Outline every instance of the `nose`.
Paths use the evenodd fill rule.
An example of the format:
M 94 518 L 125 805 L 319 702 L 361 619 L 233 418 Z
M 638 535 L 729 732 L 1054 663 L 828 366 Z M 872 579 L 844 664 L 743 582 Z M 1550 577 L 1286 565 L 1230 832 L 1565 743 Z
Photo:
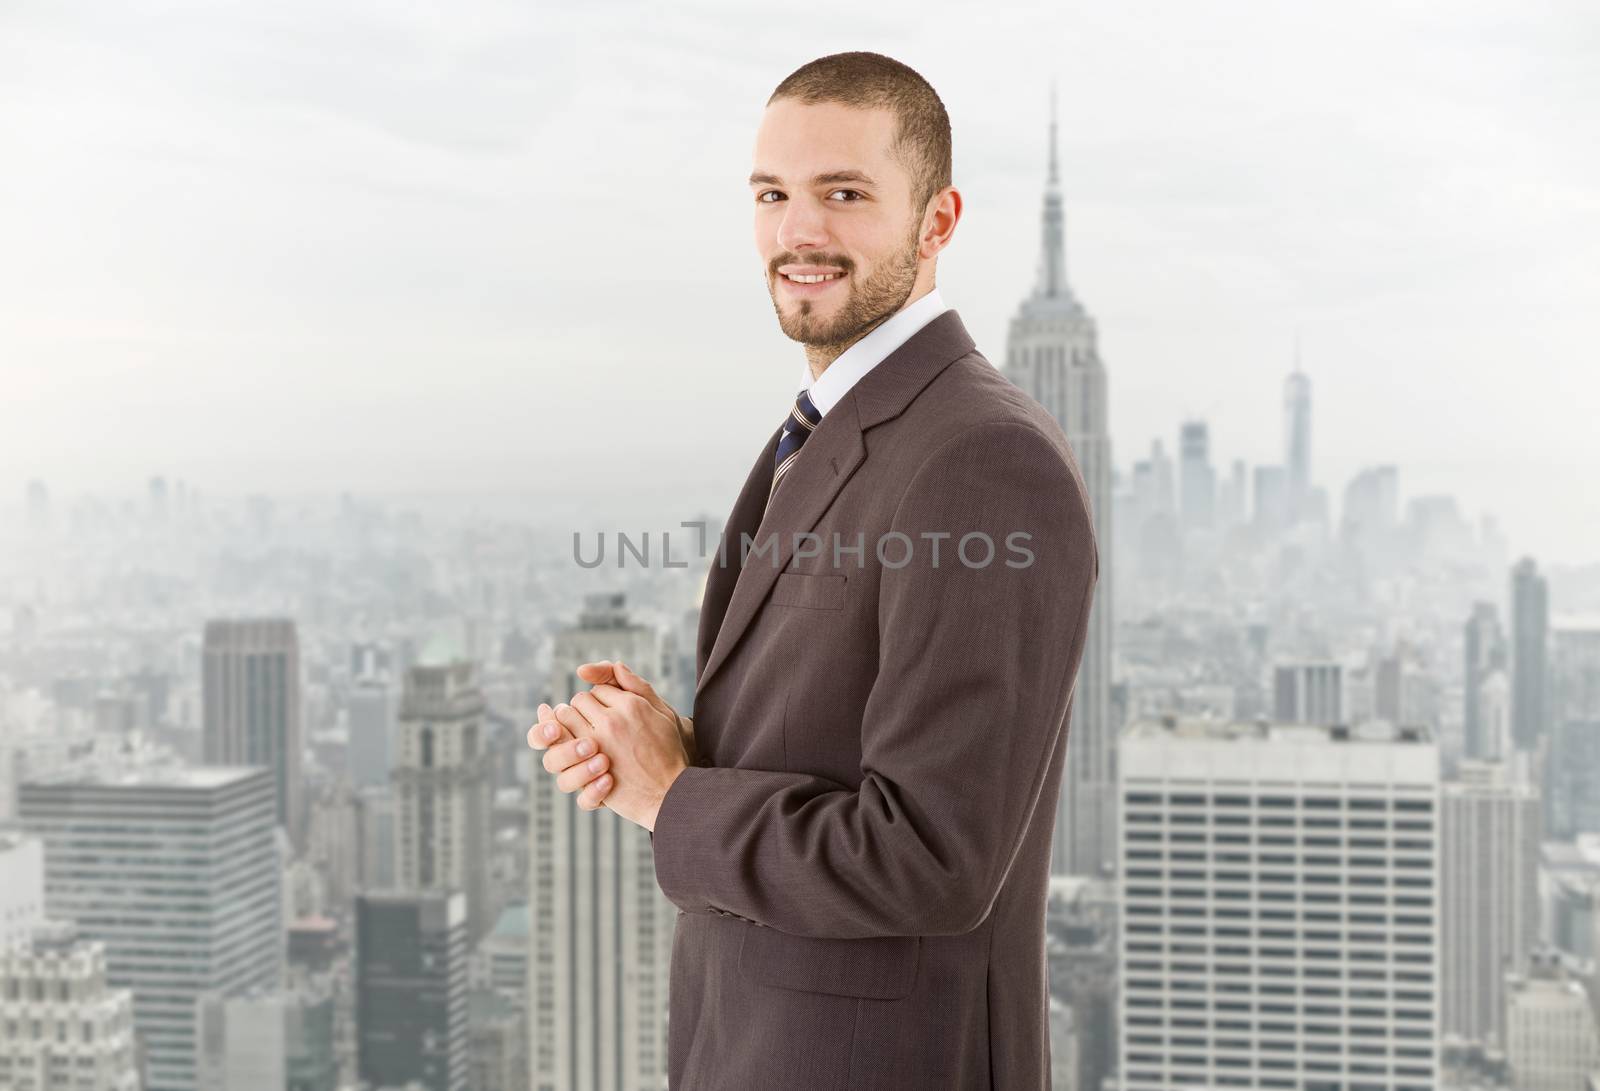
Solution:
M 814 201 L 790 197 L 781 219 L 776 239 L 779 246 L 794 253 L 806 248 L 816 248 L 825 245 L 828 239 L 824 210 L 818 207 Z

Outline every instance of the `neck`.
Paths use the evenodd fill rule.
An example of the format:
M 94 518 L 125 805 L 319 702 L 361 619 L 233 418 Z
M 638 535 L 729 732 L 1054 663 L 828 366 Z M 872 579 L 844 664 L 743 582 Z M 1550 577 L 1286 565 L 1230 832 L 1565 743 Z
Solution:
M 814 380 L 819 379 L 833 361 L 872 331 L 880 326 L 897 312 L 891 312 L 880 317 L 869 326 L 860 331 L 847 341 L 820 345 L 808 344 L 804 346 L 809 366 Z
M 936 286 L 930 283 L 925 286 L 919 284 L 914 287 L 911 294 L 900 308 L 895 311 L 884 314 L 846 341 L 826 344 L 805 344 L 804 348 L 813 379 L 819 379 L 830 365 L 847 350 L 891 318 L 928 294 Z

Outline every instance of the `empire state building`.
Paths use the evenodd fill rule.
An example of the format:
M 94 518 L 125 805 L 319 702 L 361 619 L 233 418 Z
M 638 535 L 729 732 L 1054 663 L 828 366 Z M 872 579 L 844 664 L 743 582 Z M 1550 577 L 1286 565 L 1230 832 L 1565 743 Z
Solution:
M 1108 434 L 1106 373 L 1099 356 L 1095 323 L 1067 284 L 1064 245 L 1064 215 L 1057 161 L 1056 122 L 1052 103 L 1048 173 L 1042 215 L 1042 244 L 1035 287 L 1010 320 L 1004 374 L 1052 413 L 1070 442 L 1089 492 L 1101 566 L 1069 726 L 1065 781 L 1057 813 L 1052 855 L 1052 874 L 1106 875 L 1115 862 L 1116 729 L 1110 704 L 1110 663 L 1112 644 L 1111 446 Z

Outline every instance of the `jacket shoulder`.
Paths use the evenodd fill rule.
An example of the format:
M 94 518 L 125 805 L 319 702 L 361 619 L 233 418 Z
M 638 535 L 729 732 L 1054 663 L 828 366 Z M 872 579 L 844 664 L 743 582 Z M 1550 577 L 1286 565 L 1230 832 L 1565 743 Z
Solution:
M 969 430 L 989 425 L 1015 425 L 1039 435 L 1076 474 L 1076 462 L 1064 432 L 1052 415 L 1036 400 L 1015 384 L 976 349 L 948 365 L 908 408 L 906 415 L 916 420 L 915 428 L 928 452 Z

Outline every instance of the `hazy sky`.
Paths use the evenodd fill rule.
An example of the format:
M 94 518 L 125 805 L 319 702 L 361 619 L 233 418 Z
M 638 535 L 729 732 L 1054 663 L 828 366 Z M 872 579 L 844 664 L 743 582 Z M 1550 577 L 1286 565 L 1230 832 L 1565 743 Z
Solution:
M 1281 385 L 1298 331 L 1314 394 L 1313 470 L 1337 502 L 1351 473 L 1372 462 L 1398 463 L 1403 498 L 1442 490 L 1500 518 L 1513 547 L 1551 561 L 1600 561 L 1600 11 L 1591 3 L 1128 3 L 947 6 L 561 3 L 107 2 L 8 0 L 0 12 L 0 502 L 9 507 L 35 475 L 60 496 L 82 489 L 134 494 L 158 471 L 211 491 L 462 488 L 595 497 L 596 511 L 722 515 L 763 441 L 787 411 L 802 351 L 779 333 L 751 239 L 750 156 L 763 100 L 788 71 L 821 54 L 865 47 L 898 57 L 928 77 L 950 110 L 964 216 L 940 262 L 939 285 L 991 360 L 1003 361 L 1007 320 L 1034 278 L 1050 79 L 1058 80 L 1070 281 L 1099 321 L 1117 464 L 1125 470 L 1159 436 L 1171 452 L 1185 415 L 1209 419 L 1217 463 L 1279 459 Z

